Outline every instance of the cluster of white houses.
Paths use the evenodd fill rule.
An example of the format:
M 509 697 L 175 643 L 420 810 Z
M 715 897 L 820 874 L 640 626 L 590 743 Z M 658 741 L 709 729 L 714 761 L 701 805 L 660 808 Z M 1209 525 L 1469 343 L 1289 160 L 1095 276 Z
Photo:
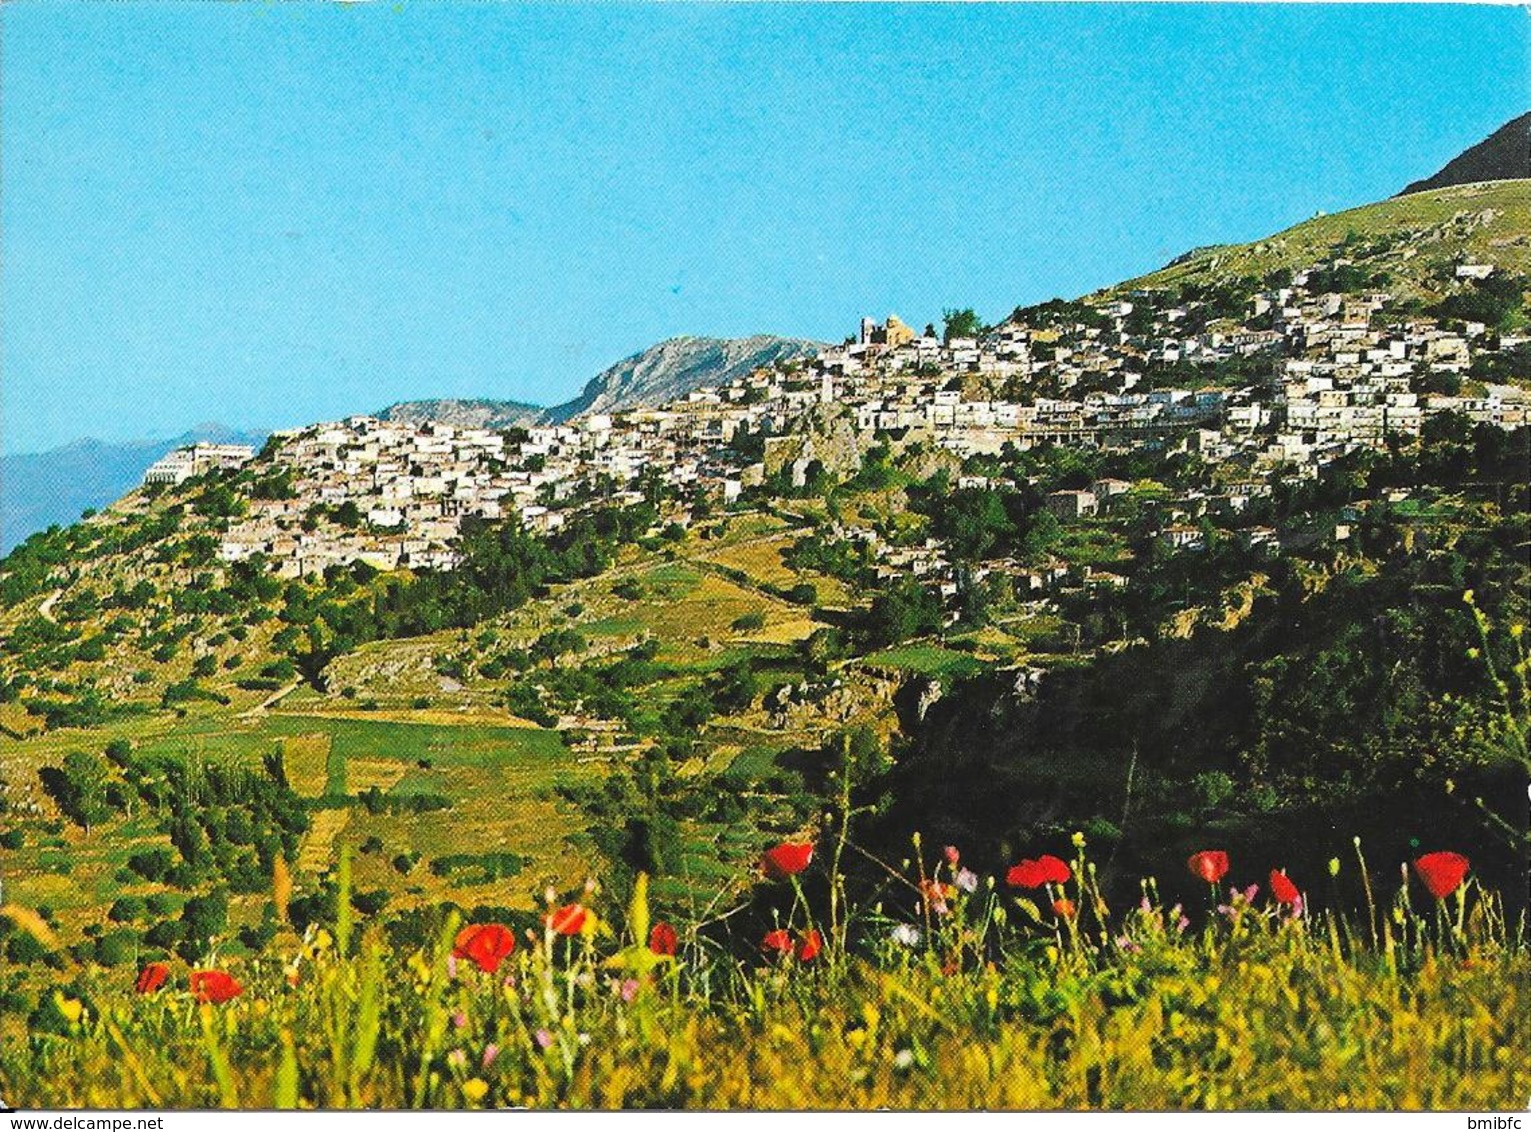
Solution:
M 152 464 L 144 473 L 143 480 L 145 484 L 179 485 L 189 479 L 216 469 L 232 469 L 240 467 L 255 456 L 255 450 L 250 446 L 225 444 L 197 443 L 190 446 L 174 450 Z
M 1314 475 L 1325 463 L 1361 445 L 1381 445 L 1389 432 L 1416 436 L 1429 415 L 1452 410 L 1508 429 L 1526 423 L 1527 396 L 1519 386 L 1490 383 L 1458 397 L 1421 392 L 1434 374 L 1463 374 L 1479 350 L 1516 345 L 1472 323 L 1449 330 L 1420 316 L 1389 319 L 1390 296 L 1309 293 L 1301 271 L 1285 286 L 1256 294 L 1246 320 L 1213 321 L 1194 334 L 1181 332 L 1196 306 L 1154 309 L 1152 294 L 1113 300 L 1088 320 L 1036 328 L 1014 319 L 980 337 L 947 339 L 915 331 L 894 316 L 808 361 L 761 370 L 724 386 L 701 388 L 666 406 L 582 417 L 569 423 L 510 430 L 409 424 L 359 417 L 278 435 L 277 461 L 293 469 L 292 499 L 251 499 L 249 513 L 228 528 L 219 553 L 228 562 L 263 553 L 286 575 L 306 575 L 359 559 L 381 568 L 450 566 L 463 518 L 515 516 L 532 530 L 556 529 L 572 506 L 637 498 L 639 477 L 648 474 L 685 493 L 703 490 L 728 503 L 778 470 L 802 483 L 807 459 L 754 462 L 730 444 L 740 432 L 780 438 L 812 411 L 851 423 L 859 434 L 913 436 L 967 455 L 1050 442 L 1113 446 L 1173 442 L 1195 450 L 1208 462 L 1234 461 L 1257 484 L 1273 475 Z M 1154 371 L 1182 363 L 1213 364 L 1257 357 L 1269 358 L 1263 380 L 1188 388 L 1157 388 Z M 248 447 L 200 445 L 172 453 L 151 467 L 146 482 L 178 483 L 210 469 L 239 466 L 254 455 Z M 1111 494 L 1108 487 L 1048 502 L 1063 518 L 1089 514 Z

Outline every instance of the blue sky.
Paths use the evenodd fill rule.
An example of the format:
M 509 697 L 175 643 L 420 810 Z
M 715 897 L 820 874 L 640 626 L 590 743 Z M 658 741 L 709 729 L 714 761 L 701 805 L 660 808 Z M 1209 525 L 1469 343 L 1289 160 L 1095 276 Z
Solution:
M 1256 238 L 1306 217 L 1389 196 L 1528 107 L 1527 14 L 1514 8 L 1391 6 L 876 6 L 74 3 L 19 0 L 0 6 L 0 301 L 5 451 L 35 451 L 88 435 L 112 439 L 173 434 L 200 421 L 279 428 L 429 396 L 489 396 L 556 404 L 610 362 L 670 335 L 776 333 L 838 340 L 866 313 L 923 323 L 960 304 L 996 320 L 1019 303 L 1084 292 L 1156 266 L 1193 245 Z

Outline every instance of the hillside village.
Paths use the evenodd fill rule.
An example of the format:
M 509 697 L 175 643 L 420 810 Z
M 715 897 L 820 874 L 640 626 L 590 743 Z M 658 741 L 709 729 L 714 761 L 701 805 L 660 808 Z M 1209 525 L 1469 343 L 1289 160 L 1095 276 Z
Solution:
M 344 659 L 364 643 L 495 623 L 475 644 L 441 639 L 409 663 L 420 676 L 404 703 L 463 693 L 522 718 L 607 736 L 609 749 L 636 750 L 612 704 L 551 674 L 566 651 L 595 662 L 622 649 L 664 647 L 666 661 L 711 666 L 732 650 L 789 649 L 821 677 L 827 658 L 863 655 L 869 687 L 891 672 L 993 663 L 1028 672 L 1239 623 L 1276 577 L 1292 588 L 1400 544 L 1426 553 L 1523 511 L 1525 487 L 1504 470 L 1525 446 L 1531 353 L 1522 304 L 1531 239 L 1516 228 L 1519 199 L 1506 188 L 1464 210 L 1453 193 L 1428 203 L 1427 224 L 1405 227 L 1388 204 L 1357 234 L 1310 222 L 1259 245 L 1195 252 L 1157 273 L 1081 299 L 1025 306 L 989 328 L 971 311 L 945 311 L 942 328 L 868 318 L 841 344 L 727 369 L 727 379 L 683 388 L 659 365 L 643 371 L 653 400 L 616 396 L 624 383 L 603 385 L 602 411 L 488 427 L 417 417 L 418 403 L 270 435 L 262 447 L 195 443 L 149 467 L 142 488 L 74 527 L 38 534 L 6 561 L 6 661 L 0 691 L 16 735 L 105 714 L 309 686 L 315 696 L 377 704 L 373 662 Z M 674 585 L 713 595 L 658 634 L 633 612 Z M 787 698 L 773 691 L 772 715 L 832 716 L 802 679 Z M 671 564 L 685 564 L 678 580 L 643 584 L 625 575 Z M 555 609 L 550 583 L 571 588 Z M 264 648 L 275 659 L 241 671 Z
M 656 485 L 673 498 L 731 505 L 765 490 L 799 491 L 824 472 L 853 475 L 863 454 L 884 441 L 904 452 L 922 445 L 968 458 L 1056 443 L 1124 453 L 1138 449 L 1188 453 L 1204 471 L 1198 486 L 1156 503 L 1156 538 L 1175 552 L 1202 548 L 1201 517 L 1213 514 L 1249 548 L 1280 550 L 1280 532 L 1239 517 L 1278 482 L 1316 478 L 1325 466 L 1357 450 L 1410 442 L 1439 413 L 1512 430 L 1527 423 L 1528 391 L 1513 380 L 1476 380 L 1474 373 L 1525 379 L 1527 339 L 1476 320 L 1437 317 L 1371 281 L 1376 273 L 1337 256 L 1304 269 L 1276 271 L 1253 291 L 1208 288 L 1200 299 L 1151 288 L 1022 310 L 996 327 L 941 335 L 900 321 L 863 319 L 858 334 L 806 361 L 782 362 L 660 406 L 592 414 L 564 423 L 500 430 L 358 417 L 274 435 L 263 454 L 275 471 L 258 481 L 246 513 L 228 521 L 217 554 L 227 564 L 257 557 L 285 577 L 311 576 L 356 560 L 382 570 L 451 568 L 463 519 L 515 517 L 531 532 L 551 532 L 584 507 L 640 501 Z M 882 579 L 913 573 L 954 598 L 953 568 L 938 540 L 898 548 L 870 529 L 843 526 L 835 534 L 866 546 Z M 1128 480 L 1108 479 L 1047 494 L 1044 506 L 1063 523 L 1109 512 L 1135 491 Z M 245 464 L 253 450 L 203 446 L 169 455 L 145 477 L 150 484 Z M 979 569 L 1003 568 L 1034 596 L 1069 578 L 1066 565 L 1002 560 Z M 1461 257 L 1449 266 L 1448 288 L 1469 294 L 1506 276 L 1503 269 Z M 1090 584 L 1122 586 L 1125 578 L 1095 569 Z M 957 487 L 996 487 L 986 476 L 966 475 Z M 691 510 L 681 506 L 669 517 L 686 526 Z

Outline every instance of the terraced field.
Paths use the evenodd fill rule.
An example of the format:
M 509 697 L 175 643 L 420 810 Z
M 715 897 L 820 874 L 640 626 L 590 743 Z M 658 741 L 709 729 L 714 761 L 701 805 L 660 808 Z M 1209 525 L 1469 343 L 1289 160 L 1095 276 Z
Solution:
M 38 791 L 39 772 L 78 750 L 99 753 L 113 740 L 127 740 L 138 753 L 255 767 L 278 750 L 289 784 L 310 808 L 310 825 L 291 864 L 300 893 L 319 884 L 349 847 L 359 890 L 385 892 L 394 910 L 446 900 L 524 908 L 546 884 L 579 884 L 598 863 L 583 809 L 561 797 L 559 788 L 599 781 L 644 748 L 647 740 L 613 734 L 603 749 L 568 750 L 558 733 L 507 713 L 503 698 L 516 673 L 490 679 L 479 670 L 484 660 L 506 649 L 526 649 L 549 631 L 573 629 L 586 645 L 557 664 L 594 665 L 643 640 L 655 640 L 664 675 L 641 691 L 645 719 L 731 663 L 751 658 L 762 682 L 802 679 L 793 662 L 794 645 L 820 627 L 803 604 L 779 596 L 805 580 L 829 603 L 846 597 L 840 582 L 791 570 L 780 557 L 799 532 L 794 524 L 763 514 L 730 517 L 708 535 L 650 549 L 624 546 L 610 571 L 568 584 L 474 629 L 364 644 L 337 657 L 326 670 L 324 692 L 300 681 L 273 703 L 271 690 L 235 688 L 233 681 L 259 668 L 271 625 L 226 649 L 249 654 L 233 667 L 222 665 L 207 684 L 230 702 L 193 701 L 167 711 L 157 705 L 93 730 L 40 732 L 11 704 L 0 723 L 18 724 L 3 767 L 7 781 L 30 789 L 45 813 L 54 807 Z M 123 873 L 129 854 L 169 844 L 157 821 L 146 817 L 87 832 L 65 821 L 3 856 L 7 894 L 50 910 L 65 938 L 77 938 L 118 895 L 173 891 Z M 717 881 L 757 852 L 763 830 L 756 821 L 687 823 L 682 866 L 667 895 L 705 903 L 717 891 Z M 721 745 L 702 728 L 699 749 L 676 772 L 685 777 L 723 773 L 748 748 L 764 774 L 776 773 L 775 754 L 814 737 L 750 731 L 763 721 L 752 714 Z M 233 895 L 230 925 L 258 923 L 265 896 Z
M 374 787 L 386 800 L 429 793 L 450 801 L 450 808 L 414 812 L 401 808 L 371 813 L 361 807 L 316 809 L 295 866 L 300 878 L 311 882 L 331 868 L 342 845 L 357 850 L 374 838 L 384 851 L 357 855 L 358 884 L 401 889 L 394 901 L 401 906 L 450 897 L 529 907 L 528 884 L 500 884 L 488 892 L 430 872 L 431 859 L 455 854 L 511 851 L 527 860 L 526 875 L 565 881 L 582 877 L 589 863 L 566 841 L 584 832 L 580 814 L 554 796 L 554 785 L 605 773 L 600 765 L 577 761 L 554 732 L 530 726 L 486 726 L 475 720 L 449 724 L 438 722 L 446 713 L 428 713 L 432 722 L 275 712 L 251 720 L 211 709 L 184 719 L 135 719 L 104 732 L 57 732 L 8 746 L 5 772 L 18 781 L 60 761 L 70 749 L 98 750 L 111 738 L 127 738 L 145 753 L 172 753 L 257 766 L 262 756 L 279 748 L 293 790 L 309 799 L 357 794 Z M 132 852 L 169 842 L 147 819 L 115 824 L 110 839 L 61 823 L 55 832 L 5 855 L 6 896 L 55 911 L 64 930 L 83 928 L 121 891 L 116 876 Z M 405 880 L 388 862 L 400 854 L 414 854 L 420 863 Z M 264 898 L 235 899 L 234 920 L 249 920 Z

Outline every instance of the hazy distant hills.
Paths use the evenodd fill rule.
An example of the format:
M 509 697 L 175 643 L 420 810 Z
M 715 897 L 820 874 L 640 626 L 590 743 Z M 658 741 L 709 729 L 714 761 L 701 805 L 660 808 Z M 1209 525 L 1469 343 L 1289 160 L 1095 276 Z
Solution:
M 576 399 L 546 409 L 518 402 L 475 399 L 447 399 L 401 402 L 379 412 L 380 419 L 414 422 L 436 420 L 459 426 L 495 427 L 564 421 L 586 412 L 608 412 L 662 404 L 679 398 L 700 387 L 727 383 L 756 369 L 776 363 L 814 356 L 823 346 L 813 341 L 764 335 L 733 339 L 686 336 L 668 339 L 620 361 L 590 380 Z
M 737 339 L 686 337 L 671 338 L 617 363 L 588 382 L 578 398 L 550 408 L 500 399 L 438 399 L 396 403 L 377 414 L 380 418 L 415 423 L 432 419 L 457 426 L 497 428 L 566 420 L 585 411 L 602 412 L 666 403 L 705 385 L 725 383 L 765 365 L 815 355 L 822 345 L 806 340 L 760 335 Z M 76 521 L 84 509 L 103 507 L 138 484 L 146 467 L 171 449 L 200 440 L 260 445 L 266 434 L 242 432 L 210 423 L 173 438 L 117 443 L 86 439 L 42 453 L 0 456 L 0 555 L 7 552 L 33 532 Z
M 266 434 L 243 432 L 217 424 L 205 424 L 174 438 L 113 443 L 87 438 L 52 450 L 34 454 L 0 455 L 0 553 L 6 553 L 30 534 L 55 524 L 66 525 L 78 520 L 83 509 L 100 507 L 117 499 L 139 483 L 148 466 L 172 449 L 198 441 L 260 445 Z
M 1507 123 L 1484 140 L 1461 153 L 1431 177 L 1411 183 L 1398 195 L 1406 195 L 1425 190 L 1485 181 L 1531 178 L 1531 111 Z

